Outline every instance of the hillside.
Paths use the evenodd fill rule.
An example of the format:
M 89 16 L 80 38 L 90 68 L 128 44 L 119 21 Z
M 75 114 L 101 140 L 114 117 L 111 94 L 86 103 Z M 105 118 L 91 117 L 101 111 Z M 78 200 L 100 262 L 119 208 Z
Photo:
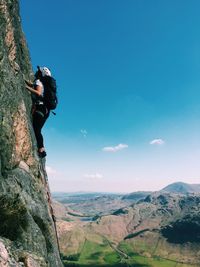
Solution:
M 132 193 L 124 195 L 122 199 L 124 200 L 128 200 L 134 202 L 136 202 L 140 200 L 145 198 L 147 196 L 153 192 L 150 191 L 139 191 L 135 192 Z
M 67 230 L 61 227 L 59 229 L 60 243 L 62 252 L 65 257 L 67 263 L 73 262 L 80 266 L 87 263 L 85 266 L 90 266 L 95 263 L 117 266 L 126 266 L 126 264 L 133 266 L 199 266 L 200 258 L 200 237 L 200 195 L 192 195 L 186 196 L 182 195 L 156 192 L 150 195 L 136 203 L 123 209 L 120 209 L 112 214 L 99 217 L 95 221 L 86 223 L 82 222 Z M 57 222 L 59 224 L 64 222 Z
M 160 191 L 164 192 L 179 193 L 183 194 L 192 193 L 200 193 L 200 184 L 191 184 L 180 182 L 175 182 L 177 183 L 173 183 L 167 186 Z
M 0 3 L 0 103 L 0 226 L 0 266 L 11 267 L 62 267 L 56 238 L 55 227 L 52 216 L 51 199 L 45 169 L 45 162 L 40 160 L 37 155 L 35 139 L 32 128 L 31 118 L 31 99 L 30 94 L 26 91 L 23 76 L 28 79 L 32 79 L 32 69 L 26 42 L 21 27 L 21 22 L 19 14 L 19 5 L 18 0 L 1 0 Z

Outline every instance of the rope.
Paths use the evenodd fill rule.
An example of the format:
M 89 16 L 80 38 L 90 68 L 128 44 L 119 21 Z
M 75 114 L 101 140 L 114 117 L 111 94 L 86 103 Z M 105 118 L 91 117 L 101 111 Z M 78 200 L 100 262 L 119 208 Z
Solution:
M 57 243 L 59 253 L 61 256 L 61 252 L 59 242 L 58 233 L 56 223 L 56 216 L 54 214 L 54 210 L 53 210 L 51 197 L 50 190 L 49 186 L 47 173 L 45 167 L 45 158 L 43 158 L 42 160 L 41 158 L 42 173 L 44 174 L 44 178 L 42 175 L 43 179 L 43 182 L 47 191 L 47 198 L 50 210 L 50 211 L 52 218 L 54 226 L 55 232 Z

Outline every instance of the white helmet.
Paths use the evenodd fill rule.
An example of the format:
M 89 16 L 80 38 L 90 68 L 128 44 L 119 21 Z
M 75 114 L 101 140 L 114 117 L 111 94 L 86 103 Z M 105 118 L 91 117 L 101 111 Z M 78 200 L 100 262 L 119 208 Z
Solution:
M 46 67 L 39 67 L 39 68 L 41 72 L 43 77 L 46 76 L 51 76 L 51 74 L 50 70 Z

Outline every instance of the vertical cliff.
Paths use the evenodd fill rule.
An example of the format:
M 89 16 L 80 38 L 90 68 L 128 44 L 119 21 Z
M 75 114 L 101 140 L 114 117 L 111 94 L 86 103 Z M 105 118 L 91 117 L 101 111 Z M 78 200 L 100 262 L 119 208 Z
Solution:
M 56 267 L 62 266 L 59 255 L 56 238 L 54 225 L 49 202 L 49 195 L 42 163 L 37 157 L 35 139 L 31 125 L 30 112 L 31 103 L 30 94 L 26 91 L 23 79 L 23 74 L 29 79 L 32 74 L 32 70 L 25 39 L 21 29 L 18 0 L 0 0 L 0 266 L 4 266 L 8 267 L 12 266 L 41 267 L 45 266 Z

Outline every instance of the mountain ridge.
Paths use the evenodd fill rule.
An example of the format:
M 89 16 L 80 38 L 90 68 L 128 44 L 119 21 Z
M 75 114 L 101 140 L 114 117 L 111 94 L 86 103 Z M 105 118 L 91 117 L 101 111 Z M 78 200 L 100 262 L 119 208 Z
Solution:
M 181 193 L 185 194 L 186 193 L 199 193 L 200 191 L 200 184 L 192 184 L 181 182 L 177 182 L 170 184 L 165 187 L 159 191 L 164 192 L 168 192 Z
M 59 196 L 63 194 L 64 195 L 68 196 L 83 195 L 94 195 L 92 194 L 98 195 L 96 194 L 105 195 L 117 195 L 126 196 L 130 195 L 134 193 L 135 194 L 148 194 L 148 193 L 150 194 L 154 192 L 167 191 L 168 187 L 170 191 L 171 186 L 172 187 L 184 186 L 189 189 L 194 191 L 198 190 L 196 191 L 200 192 L 200 184 L 192 184 L 180 181 L 176 182 L 174 182 L 167 185 L 161 189 L 159 190 L 149 191 L 139 190 L 131 192 L 110 192 L 92 191 L 76 191 L 72 192 L 62 191 L 53 191 L 52 194 L 54 196 Z M 195 189 L 196 186 L 199 189 Z

